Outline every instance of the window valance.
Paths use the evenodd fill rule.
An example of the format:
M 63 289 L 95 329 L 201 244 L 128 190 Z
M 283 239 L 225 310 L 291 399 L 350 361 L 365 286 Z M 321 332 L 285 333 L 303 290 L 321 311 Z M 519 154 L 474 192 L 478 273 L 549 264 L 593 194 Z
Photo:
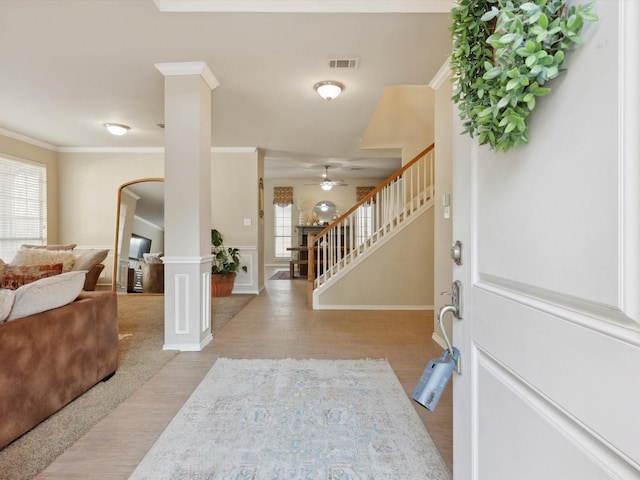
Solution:
M 356 187 L 356 202 L 359 202 L 376 188 L 377 187 L 371 186 L 363 186 L 361 187 Z
M 293 204 L 293 187 L 274 187 L 273 200 L 273 204 L 283 206 L 289 205 Z

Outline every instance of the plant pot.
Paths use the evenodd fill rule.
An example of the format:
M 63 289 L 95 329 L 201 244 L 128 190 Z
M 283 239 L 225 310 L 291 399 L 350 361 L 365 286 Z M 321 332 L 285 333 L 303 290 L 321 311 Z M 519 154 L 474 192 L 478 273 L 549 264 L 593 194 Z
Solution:
M 230 296 L 232 292 L 236 275 L 235 272 L 228 275 L 216 274 L 211 274 L 211 297 L 219 297 Z

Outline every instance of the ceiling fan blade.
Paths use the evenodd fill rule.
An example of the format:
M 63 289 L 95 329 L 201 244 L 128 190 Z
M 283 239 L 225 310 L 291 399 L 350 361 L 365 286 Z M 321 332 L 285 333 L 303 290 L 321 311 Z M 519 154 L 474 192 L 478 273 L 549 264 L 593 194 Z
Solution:
M 319 186 L 328 185 L 332 187 L 335 186 L 349 186 L 344 180 L 332 180 L 328 178 L 328 166 L 325 166 L 325 172 L 323 175 L 324 179 L 314 183 L 306 184 L 304 186 Z

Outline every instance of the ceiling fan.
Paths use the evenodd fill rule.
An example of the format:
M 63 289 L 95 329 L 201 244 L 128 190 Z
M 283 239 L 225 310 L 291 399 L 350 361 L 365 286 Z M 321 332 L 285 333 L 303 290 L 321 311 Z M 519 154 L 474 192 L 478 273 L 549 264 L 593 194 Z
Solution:
M 329 191 L 335 186 L 347 186 L 348 184 L 343 180 L 330 180 L 328 176 L 328 170 L 329 166 L 327 164 L 325 167 L 325 172 L 323 175 L 323 180 L 317 183 L 307 185 L 318 185 L 325 191 Z

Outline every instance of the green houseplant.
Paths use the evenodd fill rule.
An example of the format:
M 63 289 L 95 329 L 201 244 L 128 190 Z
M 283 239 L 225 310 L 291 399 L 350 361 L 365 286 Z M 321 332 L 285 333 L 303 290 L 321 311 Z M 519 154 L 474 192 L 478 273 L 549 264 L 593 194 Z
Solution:
M 247 266 L 241 265 L 240 261 L 239 248 L 225 247 L 223 243 L 223 235 L 216 229 L 211 229 L 211 251 L 213 255 L 211 271 L 211 290 L 212 296 L 227 296 L 231 294 L 237 272 L 240 270 L 247 272 Z
M 452 20 L 451 31 L 454 42 L 454 48 L 450 63 L 455 85 L 453 100 L 458 105 L 465 132 L 478 139 L 480 144 L 489 144 L 493 149 L 506 151 L 528 141 L 527 120 L 536 105 L 536 98 L 547 94 L 551 89 L 542 86 L 564 71 L 565 52 L 584 41 L 579 35 L 585 21 L 595 22 L 598 18 L 592 11 L 594 4 L 570 5 L 566 0 L 458 0 L 458 6 L 451 11 Z

